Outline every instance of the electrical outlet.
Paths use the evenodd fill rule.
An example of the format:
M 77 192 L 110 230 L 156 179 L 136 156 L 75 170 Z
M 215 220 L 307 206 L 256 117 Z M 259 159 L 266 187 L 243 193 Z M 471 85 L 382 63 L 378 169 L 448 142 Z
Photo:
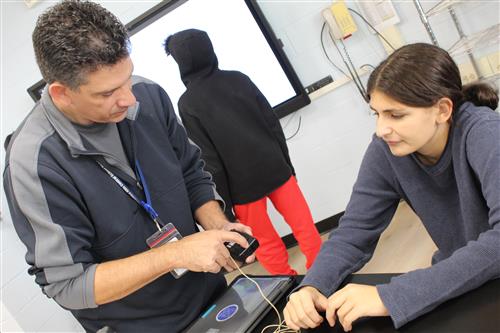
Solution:
M 485 56 L 475 61 L 478 67 L 479 72 L 482 78 L 491 76 L 495 74 L 488 60 L 488 56 Z
M 465 84 L 469 83 L 478 79 L 478 76 L 471 62 L 467 62 L 458 65 L 460 72 L 462 83 Z
M 476 58 L 475 62 L 478 68 L 479 73 L 482 78 L 486 78 L 490 77 L 494 75 L 500 74 L 500 51 L 483 56 L 483 57 L 478 59 Z M 469 83 L 478 79 L 478 74 L 470 61 L 463 63 L 458 65 L 460 72 L 462 83 L 465 84 Z
M 493 73 L 491 74 L 496 74 L 500 73 L 500 51 L 497 52 L 493 54 L 490 54 L 487 58 Z

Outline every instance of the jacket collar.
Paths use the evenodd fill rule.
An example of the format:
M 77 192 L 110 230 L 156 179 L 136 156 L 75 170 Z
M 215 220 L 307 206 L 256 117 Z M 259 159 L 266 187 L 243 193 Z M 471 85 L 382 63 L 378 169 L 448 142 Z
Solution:
M 67 144 L 68 148 L 72 155 L 76 155 L 88 153 L 93 153 L 85 147 L 77 130 L 73 124 L 54 104 L 48 92 L 47 86 L 43 91 L 40 102 L 42 106 L 42 109 L 48 120 L 59 135 L 65 142 Z M 127 114 L 126 118 L 132 121 L 136 119 L 139 111 L 139 102 L 136 102 L 136 104 L 128 108 Z

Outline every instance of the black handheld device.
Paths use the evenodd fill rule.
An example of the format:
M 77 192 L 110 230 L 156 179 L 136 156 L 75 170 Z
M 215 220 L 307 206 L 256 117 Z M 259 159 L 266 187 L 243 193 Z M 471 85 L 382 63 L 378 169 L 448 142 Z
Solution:
M 226 242 L 225 245 L 228 250 L 229 250 L 231 257 L 237 261 L 241 262 L 245 262 L 246 258 L 251 255 L 255 252 L 259 245 L 258 240 L 248 234 L 235 230 L 230 231 L 238 233 L 246 239 L 249 244 L 248 248 L 244 248 L 238 244 L 233 242 Z

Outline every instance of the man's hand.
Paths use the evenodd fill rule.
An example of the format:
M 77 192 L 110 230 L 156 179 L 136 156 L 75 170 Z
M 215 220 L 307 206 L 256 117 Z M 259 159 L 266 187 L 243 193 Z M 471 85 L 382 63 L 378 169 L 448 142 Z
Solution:
M 356 284 L 349 284 L 332 295 L 328 299 L 328 305 L 326 309 L 326 318 L 329 324 L 333 327 L 337 318 L 345 331 L 350 331 L 352 328 L 352 323 L 357 319 L 361 317 L 374 316 L 388 316 L 389 314 L 387 309 L 381 299 L 375 286 L 362 285 Z
M 227 222 L 227 223 L 223 225 L 222 229 L 227 231 L 236 230 L 253 236 L 251 228 L 242 224 L 238 222 Z M 245 263 L 251 263 L 255 261 L 255 254 L 251 254 L 253 255 L 247 257 L 245 261 L 247 262 Z
M 323 317 L 317 311 L 325 312 L 327 305 L 327 298 L 315 288 L 310 286 L 306 286 L 291 294 L 288 302 L 283 311 L 286 323 L 288 327 L 294 330 L 298 330 L 301 328 L 314 328 L 320 325 L 323 321 Z
M 212 200 L 207 202 L 194 211 L 194 216 L 196 221 L 202 226 L 204 230 L 222 229 L 225 224 L 230 223 L 227 218 L 224 214 L 220 206 L 219 202 Z
M 100 305 L 115 301 L 127 296 L 175 268 L 185 268 L 192 271 L 218 273 L 222 267 L 231 272 L 233 263 L 229 257 L 229 252 L 223 242 L 234 242 L 244 247 L 248 247 L 248 242 L 244 237 L 237 233 L 225 230 L 209 230 L 187 236 L 176 242 L 169 242 L 160 246 L 126 258 L 118 259 L 98 264 L 96 268 L 94 283 L 95 303 Z
M 203 272 L 218 273 L 223 266 L 227 271 L 232 271 L 234 268 L 228 251 L 224 244 L 226 242 L 233 242 L 237 243 L 243 247 L 248 247 L 248 242 L 244 237 L 234 232 L 223 230 L 209 230 L 196 233 L 185 237 L 178 242 L 168 243 L 164 245 L 174 250 L 175 261 L 174 268 L 185 268 L 191 271 L 198 272 Z
M 218 202 L 214 201 L 209 201 L 198 208 L 195 212 L 195 217 L 199 224 L 206 230 L 226 230 L 224 231 L 237 230 L 252 235 L 251 228 L 240 223 L 230 223 L 222 211 Z M 224 266 L 228 272 L 236 269 L 236 268 L 232 260 L 228 258 L 229 264 Z M 246 260 L 246 264 L 255 261 L 255 256 L 251 255 Z M 249 246 L 245 239 L 245 247 L 240 242 L 236 242 L 245 248 Z M 240 234 L 239 237 L 243 238 Z

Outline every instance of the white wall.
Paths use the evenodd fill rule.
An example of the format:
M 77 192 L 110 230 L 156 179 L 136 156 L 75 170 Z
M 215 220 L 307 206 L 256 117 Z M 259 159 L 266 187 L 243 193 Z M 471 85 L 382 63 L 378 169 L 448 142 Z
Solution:
M 301 187 L 310 205 L 314 219 L 317 222 L 344 210 L 349 198 L 351 189 L 356 177 L 363 153 L 369 142 L 374 131 L 374 120 L 352 82 L 314 101 L 308 106 L 282 120 L 282 126 L 290 122 L 284 130 L 287 136 L 294 133 L 298 124 L 299 117 L 303 117 L 298 135 L 288 141 L 291 157 L 294 164 Z M 258 0 L 259 4 L 277 36 L 285 46 L 284 50 L 303 84 L 308 85 L 330 74 L 335 79 L 343 76 L 327 60 L 321 48 L 320 35 L 322 23 L 320 11 L 328 6 L 329 1 L 280 1 Z M 379 39 L 360 18 L 353 16 L 359 30 L 344 42 L 355 65 L 371 64 L 375 66 L 387 56 Z M 454 7 L 465 34 L 471 34 L 499 22 L 499 11 L 500 5 L 498 1 L 473 1 Z M 431 42 L 412 1 L 392 1 L 401 21 L 397 26 L 405 44 L 417 42 Z M 459 37 L 449 15 L 446 11 L 429 19 L 440 46 L 446 49 L 451 47 Z M 324 42 L 331 59 L 346 72 L 345 67 L 330 41 L 325 37 Z M 279 214 L 272 210 L 272 218 L 281 235 L 291 232 Z M 476 53 L 479 57 L 499 50 L 496 44 L 478 49 Z M 425 10 L 432 8 L 438 1 L 422 1 Z M 360 12 L 356 1 L 345 1 L 349 7 Z M 461 56 L 456 58 L 457 63 L 465 62 L 468 57 Z M 368 74 L 361 79 L 366 82 Z
M 282 120 L 286 135 L 294 133 L 301 116 L 301 128 L 297 135 L 288 142 L 292 159 L 303 191 L 310 204 L 315 221 L 319 221 L 344 210 L 364 151 L 369 142 L 374 129 L 374 120 L 352 84 L 348 84 L 315 101 L 310 105 Z M 14 233 L 2 187 L 1 196 L 2 221 L 0 225 L 1 284 L 0 331 L 77 331 L 82 329 L 69 314 L 41 294 L 32 277 L 26 273 L 27 267 L 24 258 L 25 248 Z M 6 135 L 14 130 L 33 106 L 32 102 L 25 89 L 41 78 L 35 62 L 31 45 L 31 34 L 37 16 L 53 2 L 43 1 L 29 10 L 22 1 L 10 2 L 0 1 L 1 27 L 1 96 L 1 128 L 0 139 L 2 143 Z M 321 50 L 319 39 L 321 24 L 320 11 L 328 5 L 328 1 L 261 1 L 260 3 L 266 16 L 285 46 L 285 51 L 303 84 L 307 85 L 329 74 L 338 79 L 339 74 L 327 61 Z M 385 56 L 385 52 L 379 41 L 358 18 L 354 17 L 360 30 L 345 42 L 355 64 L 360 65 L 368 63 L 376 66 Z M 457 6 L 457 13 L 462 22 L 466 33 L 472 33 L 489 25 L 498 23 L 499 3 L 495 1 L 474 2 Z M 398 26 L 405 42 L 430 41 L 411 2 L 395 2 L 395 7 L 402 21 Z M 159 1 L 119 2 L 115 1 L 100 1 L 124 22 L 128 22 Z M 458 36 L 447 14 L 443 13 L 430 19 L 441 46 L 448 48 Z M 281 235 L 287 234 L 291 231 L 273 209 L 271 215 Z M 325 39 L 330 54 L 339 66 L 344 68 L 335 51 Z M 4 169 L 4 150 L 0 149 L 0 169 Z M 437 1 L 425 1 L 425 8 L 431 8 Z M 348 1 L 350 7 L 357 9 L 356 4 Z

